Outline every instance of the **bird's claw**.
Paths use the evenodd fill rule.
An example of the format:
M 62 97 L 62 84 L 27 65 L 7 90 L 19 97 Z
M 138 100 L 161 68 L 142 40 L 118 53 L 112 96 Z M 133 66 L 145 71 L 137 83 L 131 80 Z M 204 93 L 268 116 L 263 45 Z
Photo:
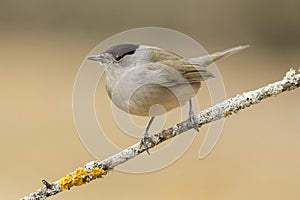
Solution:
M 198 122 L 197 124 L 196 118 L 193 112 L 190 112 L 189 117 L 189 119 L 188 119 L 194 129 L 198 132 L 199 132 Z
M 148 144 L 151 143 L 153 143 L 153 141 L 151 137 L 152 136 L 147 135 L 149 134 L 143 134 L 145 135 L 141 138 L 140 143 L 140 148 L 143 146 L 147 153 L 150 155 Z

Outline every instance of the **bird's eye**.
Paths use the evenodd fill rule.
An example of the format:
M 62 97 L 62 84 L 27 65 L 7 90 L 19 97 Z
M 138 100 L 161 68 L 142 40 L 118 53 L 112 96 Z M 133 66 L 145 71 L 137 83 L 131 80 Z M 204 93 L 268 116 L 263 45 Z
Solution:
M 122 57 L 118 55 L 117 55 L 113 58 L 117 61 L 121 61 L 120 60 Z

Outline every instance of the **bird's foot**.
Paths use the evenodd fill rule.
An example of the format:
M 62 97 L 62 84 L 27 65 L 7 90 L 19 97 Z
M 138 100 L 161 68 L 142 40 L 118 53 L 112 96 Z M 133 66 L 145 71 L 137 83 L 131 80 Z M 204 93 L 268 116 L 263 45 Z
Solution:
M 199 132 L 198 121 L 197 123 L 196 118 L 193 112 L 191 112 L 193 111 L 189 112 L 189 116 L 188 120 L 191 124 L 194 129 L 198 132 Z
M 140 141 L 140 147 L 141 149 L 142 145 L 148 154 L 149 155 L 150 155 L 149 148 L 148 144 L 150 143 L 154 143 L 154 140 L 153 142 L 151 135 L 150 137 L 146 131 Z
M 198 123 L 196 120 L 196 118 L 193 111 L 192 106 L 192 102 L 193 101 L 189 100 L 189 116 L 188 120 L 194 129 L 198 132 L 199 132 Z

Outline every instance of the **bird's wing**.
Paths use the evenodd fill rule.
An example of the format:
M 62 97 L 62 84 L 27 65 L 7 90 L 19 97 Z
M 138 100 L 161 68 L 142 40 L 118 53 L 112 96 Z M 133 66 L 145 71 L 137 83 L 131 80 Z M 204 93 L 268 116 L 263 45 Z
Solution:
M 165 87 L 170 87 L 182 84 L 185 84 L 190 83 L 184 77 L 181 73 L 174 68 L 164 64 L 160 62 L 155 62 L 157 63 L 151 63 L 146 65 L 148 72 L 149 78 L 147 82 L 150 82 L 154 84 L 158 84 Z
M 195 58 L 185 58 L 172 52 L 158 48 L 152 48 L 152 54 L 151 61 L 154 62 L 147 67 L 152 70 L 160 70 L 162 79 L 160 80 L 165 82 L 162 84 L 169 85 L 181 84 L 192 83 L 197 83 L 215 77 L 212 73 L 208 71 L 206 67 L 213 62 L 224 58 L 234 54 L 244 49 L 250 47 L 247 45 L 242 45 L 216 52 L 215 53 Z M 178 80 L 178 77 L 182 77 L 183 79 Z
M 169 51 L 157 48 L 153 49 L 152 50 L 152 54 L 151 61 L 155 62 L 154 63 L 149 65 L 149 68 L 153 70 L 157 70 L 161 69 L 165 75 L 166 77 L 166 81 L 172 83 L 177 81 L 178 77 L 183 77 L 183 80 L 179 80 L 179 84 L 186 83 L 198 83 L 201 81 L 209 79 L 214 77 L 212 73 L 208 71 L 205 67 L 192 64 L 186 59 L 181 56 Z M 174 71 L 169 75 L 171 76 L 166 75 L 171 72 L 169 71 Z M 177 73 L 177 76 L 175 76 L 175 72 Z
M 212 73 L 211 73 L 204 68 L 191 65 L 178 60 L 178 62 L 172 60 L 172 65 L 167 62 L 163 62 L 163 61 L 155 63 L 150 63 L 144 66 L 147 68 L 149 76 L 151 75 L 151 77 L 147 78 L 147 82 L 152 83 L 158 84 L 166 87 L 170 87 L 182 84 L 186 84 L 199 83 L 202 81 L 207 79 L 213 77 Z M 181 65 L 181 67 L 174 67 L 174 61 L 176 66 L 177 65 Z
M 194 65 L 190 63 L 185 59 L 180 59 L 182 60 L 168 60 L 162 61 L 160 62 L 167 66 L 172 67 L 178 71 L 187 81 L 189 83 L 194 83 L 206 80 L 214 77 L 212 73 L 208 71 L 205 67 L 201 66 Z

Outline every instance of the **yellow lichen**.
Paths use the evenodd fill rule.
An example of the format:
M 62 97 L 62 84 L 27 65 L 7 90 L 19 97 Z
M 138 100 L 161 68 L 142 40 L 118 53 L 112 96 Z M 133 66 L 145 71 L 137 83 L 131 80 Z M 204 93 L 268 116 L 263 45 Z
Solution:
M 73 182 L 75 186 L 79 186 L 80 185 L 85 184 L 85 180 L 88 174 L 88 172 L 83 168 L 78 168 L 78 170 L 77 168 L 73 174 Z
M 69 174 L 65 177 L 61 178 L 58 182 L 63 190 L 69 189 L 73 186 L 78 186 L 82 185 L 102 176 L 102 175 L 106 175 L 106 171 L 100 168 L 96 167 L 93 170 L 89 171 L 83 168 L 78 168 L 73 172 Z
M 225 111 L 225 113 L 226 117 L 232 114 L 231 111 Z
M 72 181 L 72 176 L 73 178 L 72 174 L 68 174 L 68 175 L 60 179 L 58 183 L 59 183 L 63 191 L 64 190 L 71 188 L 73 186 Z
M 93 179 L 95 179 L 101 177 L 102 175 L 106 175 L 106 171 L 97 167 L 95 168 L 89 173 L 93 175 L 93 177 L 92 175 Z

